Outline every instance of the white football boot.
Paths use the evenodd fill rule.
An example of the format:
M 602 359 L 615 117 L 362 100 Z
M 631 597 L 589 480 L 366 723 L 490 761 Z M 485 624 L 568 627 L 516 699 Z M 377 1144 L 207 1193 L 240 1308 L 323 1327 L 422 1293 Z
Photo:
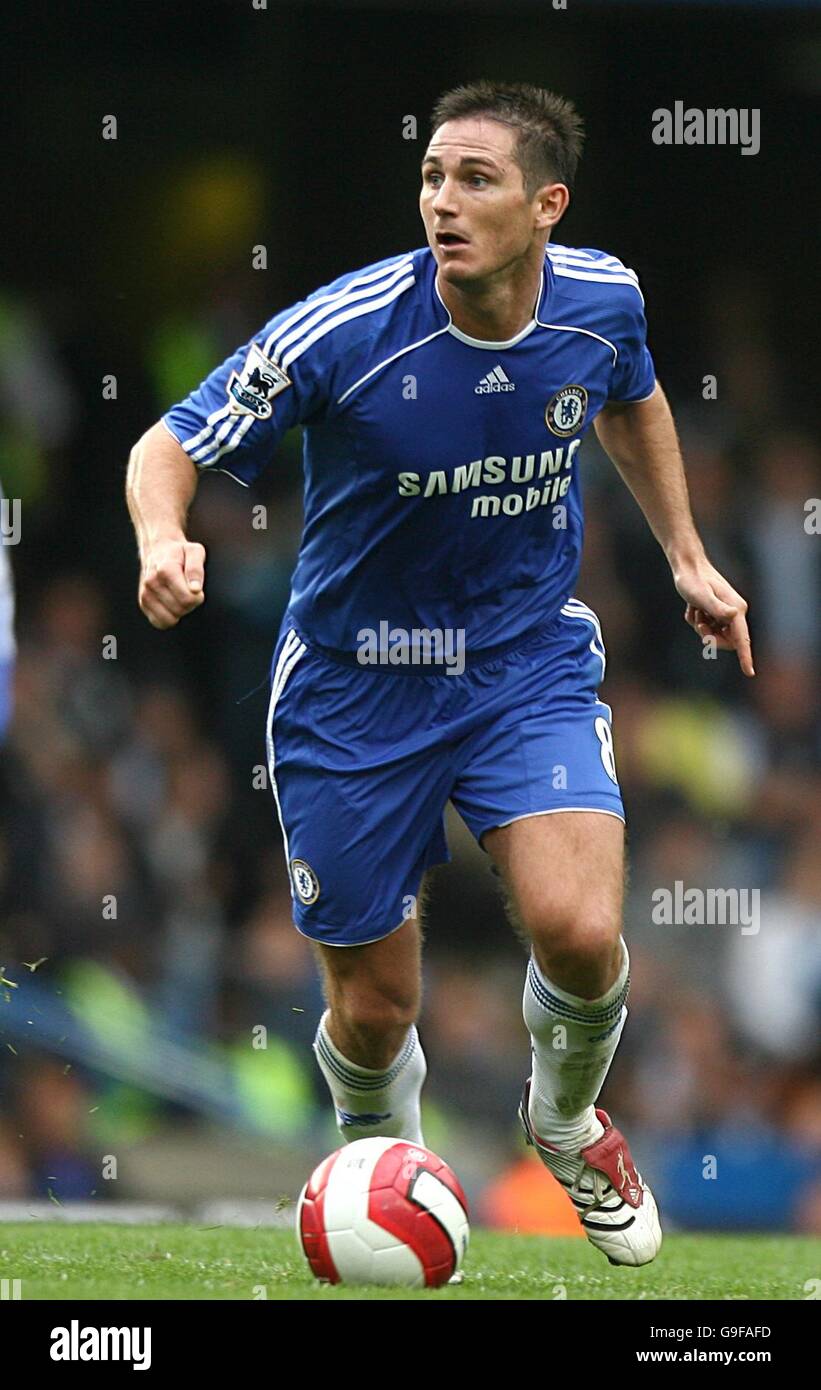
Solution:
M 636 1170 L 627 1142 L 605 1111 L 597 1108 L 595 1112 L 605 1129 L 600 1139 L 582 1149 L 578 1155 L 564 1153 L 534 1133 L 529 1115 L 531 1077 L 527 1079 L 518 1113 L 528 1143 L 534 1146 L 544 1164 L 567 1192 L 576 1209 L 582 1226 L 590 1242 L 607 1256 L 611 1264 L 639 1266 L 650 1262 L 660 1250 L 662 1236 L 657 1207 L 652 1192 Z

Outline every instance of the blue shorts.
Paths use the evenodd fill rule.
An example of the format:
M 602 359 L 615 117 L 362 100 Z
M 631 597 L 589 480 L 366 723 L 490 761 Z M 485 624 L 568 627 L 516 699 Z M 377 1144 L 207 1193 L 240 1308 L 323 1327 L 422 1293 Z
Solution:
M 625 817 L 614 764 L 610 709 L 596 695 L 606 662 L 598 620 L 591 609 L 571 598 L 556 618 L 511 650 L 455 675 L 420 667 L 348 666 L 315 649 L 286 619 L 275 652 L 267 731 L 268 768 L 285 844 L 297 928 L 309 938 L 326 945 L 357 946 L 383 938 L 403 924 L 426 868 L 449 859 L 442 814 L 449 798 L 477 840 L 488 830 L 531 815 L 587 810 Z

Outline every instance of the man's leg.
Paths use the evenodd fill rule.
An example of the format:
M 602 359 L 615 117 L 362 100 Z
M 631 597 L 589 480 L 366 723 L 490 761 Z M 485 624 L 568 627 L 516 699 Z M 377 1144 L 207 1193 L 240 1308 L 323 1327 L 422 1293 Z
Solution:
M 421 929 L 417 918 L 412 916 L 386 938 L 366 945 L 351 947 L 313 946 L 322 974 L 327 1009 L 320 1022 L 314 1045 L 317 1060 L 328 1084 L 336 1111 L 338 1128 L 346 1142 L 375 1135 L 402 1138 L 421 1145 L 420 1095 L 427 1068 L 415 1025 L 421 1002 Z
M 533 1058 L 530 1115 L 536 1133 L 562 1150 L 577 1153 L 604 1133 L 594 1107 L 617 1046 L 625 1020 L 629 960 L 621 935 L 623 886 L 624 826 L 615 815 L 579 811 L 527 817 L 486 833 L 482 842 L 500 869 L 511 896 L 516 922 L 532 945 L 522 1010 L 532 1039 Z
M 656 1257 L 662 1239 L 655 1199 L 637 1171 L 624 1136 L 595 1105 L 625 1023 L 630 961 L 620 933 L 623 884 L 623 825 L 615 815 L 561 811 L 543 816 L 531 816 L 486 833 L 484 842 L 503 872 L 510 889 L 516 918 L 532 947 L 522 1007 L 532 1043 L 532 1078 L 525 1088 L 520 1115 L 529 1141 L 572 1200 L 589 1240 L 615 1264 L 642 1265 Z
M 443 677 L 437 691 L 424 682 L 330 662 L 308 646 L 293 629 L 283 632 L 275 659 L 268 727 L 268 766 L 289 867 L 294 925 L 314 944 L 328 1006 L 320 1021 L 314 1043 L 318 1063 L 328 1083 L 343 1138 L 394 1137 L 421 1144 L 419 1095 L 427 1068 L 414 1026 L 420 1003 L 420 931 L 417 916 L 404 919 L 428 867 L 449 859 L 442 816 L 452 780 L 450 743 L 437 750 L 409 747 L 423 721 L 435 721 L 437 701 L 446 708 L 452 683 Z

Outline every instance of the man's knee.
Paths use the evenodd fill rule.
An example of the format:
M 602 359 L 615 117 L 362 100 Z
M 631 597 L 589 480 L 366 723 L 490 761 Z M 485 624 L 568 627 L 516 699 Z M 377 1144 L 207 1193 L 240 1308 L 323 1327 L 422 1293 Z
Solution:
M 617 974 L 621 959 L 621 914 L 604 908 L 573 908 L 569 906 L 564 910 L 547 908 L 532 914 L 526 924 L 537 965 L 544 974 L 561 986 L 584 997 L 596 997 L 607 989 Z
M 573 955 L 581 961 L 592 962 L 608 955 L 619 938 L 621 929 L 621 915 L 608 909 L 593 910 L 569 906 L 563 910 L 548 906 L 531 914 L 526 924 L 528 934 L 535 947 L 550 954 Z
M 405 1032 L 416 1021 L 419 1005 L 418 994 L 409 983 L 401 982 L 388 986 L 354 978 L 337 987 L 333 993 L 332 1008 L 339 1012 L 349 1026 L 364 1034 L 378 1036 L 398 1031 Z
M 331 1011 L 332 1029 L 340 1043 L 356 1044 L 358 1051 L 382 1058 L 399 1050 L 411 1024 L 416 1022 L 420 1007 L 421 987 L 418 957 L 409 931 L 404 943 L 397 941 L 398 950 L 395 956 L 379 942 L 377 951 L 370 947 L 356 948 L 356 955 L 341 948 L 323 950 L 321 956 L 326 998 Z

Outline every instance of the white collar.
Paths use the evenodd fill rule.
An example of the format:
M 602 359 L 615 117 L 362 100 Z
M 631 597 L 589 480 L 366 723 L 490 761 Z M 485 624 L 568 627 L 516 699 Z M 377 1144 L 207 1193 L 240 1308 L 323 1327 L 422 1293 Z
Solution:
M 434 275 L 434 287 L 438 298 L 448 317 L 447 330 L 459 340 L 471 346 L 491 351 L 497 351 L 514 347 L 539 326 L 538 319 L 538 311 L 544 294 L 545 282 L 545 271 L 543 267 L 540 285 L 534 306 L 534 316 L 529 323 L 517 334 L 511 339 L 504 341 L 491 341 L 475 338 L 468 335 L 454 325 L 450 312 L 443 300 L 438 286 L 437 275 Z

